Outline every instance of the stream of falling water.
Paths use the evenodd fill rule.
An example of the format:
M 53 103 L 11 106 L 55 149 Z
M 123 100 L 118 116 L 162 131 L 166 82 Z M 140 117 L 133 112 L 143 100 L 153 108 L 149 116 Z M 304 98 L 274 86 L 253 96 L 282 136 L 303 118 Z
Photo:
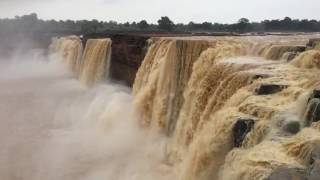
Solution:
M 127 88 L 116 84 L 104 83 L 89 89 L 74 77 L 74 75 L 62 60 L 52 59 L 48 60 L 44 57 L 29 57 L 25 55 L 21 56 L 16 55 L 16 59 L 0 59 L 0 139 L 1 144 L 0 153 L 0 180 L 7 180 L 118 180 L 127 180 L 172 179 L 168 168 L 163 163 L 163 147 L 166 141 L 164 137 L 141 129 L 136 123 L 137 119 L 133 112 L 131 91 Z

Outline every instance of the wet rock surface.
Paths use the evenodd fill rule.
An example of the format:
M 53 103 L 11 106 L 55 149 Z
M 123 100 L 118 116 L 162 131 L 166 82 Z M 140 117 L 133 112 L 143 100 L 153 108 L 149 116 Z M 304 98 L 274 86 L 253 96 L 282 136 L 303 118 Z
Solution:
M 299 132 L 300 130 L 300 125 L 299 121 L 289 121 L 285 123 L 284 122 L 283 128 L 282 126 L 283 131 L 291 134 L 295 134 Z
M 314 89 L 311 95 L 309 100 L 313 99 L 314 98 L 320 99 L 320 88 L 316 88 L 318 89 Z
M 320 120 L 320 108 L 319 103 L 320 105 L 320 99 L 314 98 L 310 100 L 306 109 L 304 117 L 305 119 L 305 126 L 309 126 L 314 122 L 316 122 Z
M 259 95 L 267 95 L 274 94 L 278 92 L 280 92 L 284 89 L 288 87 L 289 86 L 284 85 L 270 84 L 261 84 L 255 91 L 256 94 Z
M 317 144 L 313 149 L 310 159 L 310 163 L 308 167 L 308 171 L 307 176 L 308 176 L 308 180 L 316 180 L 320 179 L 320 144 Z
M 136 73 L 142 62 L 144 58 L 145 54 L 147 50 L 147 39 L 150 37 L 136 36 L 116 35 L 111 37 L 113 42 L 112 47 L 111 68 L 110 66 L 111 74 L 111 78 L 122 81 L 127 85 L 132 86 L 135 78 Z
M 254 120 L 252 119 L 248 119 L 240 118 L 240 120 L 239 118 L 233 128 L 234 146 L 235 147 L 241 147 L 243 142 L 246 137 L 247 134 L 253 129 L 254 125 Z

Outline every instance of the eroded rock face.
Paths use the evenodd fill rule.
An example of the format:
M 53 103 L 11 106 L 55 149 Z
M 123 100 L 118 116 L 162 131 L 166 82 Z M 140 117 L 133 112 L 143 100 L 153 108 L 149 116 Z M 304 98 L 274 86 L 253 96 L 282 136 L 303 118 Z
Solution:
M 254 125 L 254 120 L 250 119 L 248 119 L 240 118 L 236 123 L 233 128 L 234 143 L 234 147 L 241 147 L 244 140 L 247 134 L 253 129 Z
M 111 78 L 118 81 L 123 81 L 127 85 L 132 86 L 135 78 L 136 73 L 142 62 L 144 58 L 147 48 L 147 40 L 150 37 L 140 36 L 117 35 L 111 36 L 112 42 L 112 52 L 110 72 Z
M 261 84 L 255 91 L 256 94 L 259 95 L 267 95 L 274 94 L 281 91 L 289 86 L 284 85 L 270 84 Z

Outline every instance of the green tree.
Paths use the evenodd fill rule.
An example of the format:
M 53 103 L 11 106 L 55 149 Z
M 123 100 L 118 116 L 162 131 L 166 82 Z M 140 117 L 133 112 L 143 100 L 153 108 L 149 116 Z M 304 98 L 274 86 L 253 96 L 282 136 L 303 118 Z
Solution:
M 211 30 L 212 26 L 212 23 L 208 22 L 203 22 L 202 25 L 201 25 L 203 30 Z
M 123 24 L 125 26 L 123 27 L 129 28 L 130 27 L 130 23 L 128 22 L 127 22 Z
M 162 16 L 160 20 L 158 20 L 158 25 L 160 30 L 171 31 L 173 30 L 175 25 L 174 24 L 167 16 L 164 16 L 163 18 Z
M 99 27 L 100 29 L 103 25 L 102 22 L 97 21 L 99 20 L 93 19 L 94 20 L 90 21 L 90 25 L 93 32 L 96 33 Z
M 250 21 L 246 18 L 242 18 L 238 20 L 238 24 L 248 24 Z
M 82 20 L 78 23 L 80 24 L 81 32 L 85 34 L 95 33 L 98 27 L 96 23 L 98 22 L 96 21 L 92 21 Z
M 240 20 L 239 18 L 237 25 L 236 23 L 235 29 L 240 32 L 246 32 L 248 30 L 250 23 L 250 21 L 246 18 L 241 18 Z
M 32 13 L 28 15 L 19 16 L 15 16 L 15 19 L 18 20 L 18 21 L 20 25 L 20 30 L 25 31 L 34 31 L 36 29 L 36 25 L 37 25 L 39 19 L 38 18 L 37 14 L 36 13 Z
M 137 24 L 138 28 L 142 29 L 146 29 L 150 26 L 149 25 L 146 20 L 143 20 L 141 21 Z

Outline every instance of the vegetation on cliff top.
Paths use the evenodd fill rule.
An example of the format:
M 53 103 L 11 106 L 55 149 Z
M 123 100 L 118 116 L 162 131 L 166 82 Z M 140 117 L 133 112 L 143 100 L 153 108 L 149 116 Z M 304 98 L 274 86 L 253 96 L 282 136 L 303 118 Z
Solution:
M 158 22 L 158 24 L 149 24 L 146 20 L 142 20 L 139 22 L 133 22 L 119 23 L 115 21 L 110 21 L 106 22 L 95 20 L 81 20 L 77 21 L 69 20 L 62 21 L 50 20 L 42 20 L 38 18 L 37 14 L 33 13 L 29 15 L 17 16 L 12 19 L 0 19 L 0 33 L 9 32 L 34 32 L 39 33 L 43 32 L 50 33 L 66 33 L 81 34 L 102 33 L 110 31 L 146 32 L 179 32 L 183 33 L 202 32 L 236 32 L 240 33 L 251 32 L 276 32 L 320 32 L 320 21 L 303 19 L 304 20 L 294 19 L 287 17 L 281 20 L 265 20 L 261 22 L 252 22 L 245 18 L 241 18 L 237 23 L 231 24 L 224 24 L 207 22 L 199 23 L 191 22 L 187 24 L 178 23 L 176 24 L 167 17 L 161 17 Z

